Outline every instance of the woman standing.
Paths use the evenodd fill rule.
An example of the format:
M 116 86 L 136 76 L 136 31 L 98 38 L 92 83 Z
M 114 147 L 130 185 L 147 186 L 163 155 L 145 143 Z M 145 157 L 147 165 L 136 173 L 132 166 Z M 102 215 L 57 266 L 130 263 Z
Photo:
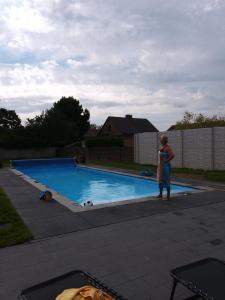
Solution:
M 161 147 L 159 151 L 158 158 L 157 178 L 159 183 L 159 190 L 160 192 L 157 198 L 162 198 L 163 188 L 165 187 L 167 190 L 167 200 L 170 200 L 170 182 L 171 166 L 170 161 L 174 158 L 174 154 L 171 148 L 168 144 L 168 138 L 166 135 L 162 135 L 160 138 Z

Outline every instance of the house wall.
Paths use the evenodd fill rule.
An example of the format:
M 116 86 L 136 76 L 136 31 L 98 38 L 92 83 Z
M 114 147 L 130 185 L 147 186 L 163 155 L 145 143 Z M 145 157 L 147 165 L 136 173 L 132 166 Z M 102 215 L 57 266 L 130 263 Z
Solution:
M 100 134 L 101 136 L 108 135 L 113 136 L 117 136 L 121 134 L 113 125 L 110 121 L 107 121 L 103 126 L 101 129 Z
M 134 147 L 134 135 L 129 135 L 131 136 L 127 136 L 123 137 L 123 143 L 125 147 Z
M 157 164 L 157 153 L 160 146 L 159 143 L 159 138 L 161 134 L 165 134 L 169 137 L 169 142 L 175 153 L 175 157 L 171 164 L 175 167 L 182 167 L 198 169 L 213 170 L 225 170 L 225 127 L 216 127 L 212 128 L 207 128 L 171 131 L 158 133 L 147 133 L 135 134 L 134 141 L 134 158 L 135 162 L 143 164 Z

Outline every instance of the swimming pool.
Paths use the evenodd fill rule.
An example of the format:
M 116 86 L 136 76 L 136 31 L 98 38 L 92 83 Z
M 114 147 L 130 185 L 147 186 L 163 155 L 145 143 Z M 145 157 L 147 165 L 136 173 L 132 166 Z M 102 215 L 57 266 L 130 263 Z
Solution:
M 68 198 L 72 201 L 78 204 L 83 205 L 84 202 L 90 200 L 95 204 L 102 204 L 120 201 L 140 198 L 154 196 L 158 194 L 158 185 L 156 181 L 127 175 L 122 175 L 117 173 L 99 170 L 87 167 L 75 165 L 73 159 L 50 159 L 48 160 L 28 160 L 12 161 L 12 166 L 21 172 L 51 189 Z M 171 184 L 171 193 L 177 193 L 194 191 L 189 187 Z

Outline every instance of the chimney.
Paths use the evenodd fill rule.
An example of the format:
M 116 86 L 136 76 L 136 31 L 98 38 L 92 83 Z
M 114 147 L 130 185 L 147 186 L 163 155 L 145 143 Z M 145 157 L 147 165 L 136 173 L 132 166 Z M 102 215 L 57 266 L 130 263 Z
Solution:
M 124 116 L 126 117 L 124 118 L 127 118 L 132 119 L 132 115 L 128 114 Z

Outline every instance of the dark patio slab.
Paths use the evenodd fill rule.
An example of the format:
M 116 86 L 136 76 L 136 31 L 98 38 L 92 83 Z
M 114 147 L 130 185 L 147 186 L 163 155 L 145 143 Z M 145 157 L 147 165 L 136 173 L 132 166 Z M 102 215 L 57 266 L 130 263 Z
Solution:
M 35 239 L 39 239 L 87 229 L 141 218 L 161 213 L 174 212 L 185 209 L 200 206 L 221 202 L 225 200 L 224 193 L 222 190 L 197 193 L 185 196 L 175 197 L 172 201 L 154 200 L 117 206 L 102 208 L 104 209 L 91 210 L 84 212 L 74 213 L 55 201 L 51 203 L 47 203 L 39 201 L 40 191 L 25 181 L 20 176 L 13 174 L 9 169 L 2 169 L 0 172 L 0 184 L 3 188 L 9 197 L 24 221 L 33 233 Z
M 224 225 L 225 201 L 220 203 L 205 205 L 177 211 L 154 215 L 124 222 L 76 232 L 64 235 L 41 240 L 37 240 L 29 244 L 0 249 L 0 299 L 15 300 L 22 289 L 75 269 L 82 269 L 91 273 L 126 297 L 130 300 L 168 300 L 173 282 L 168 274 L 171 269 L 196 260 L 211 256 L 221 259 L 225 259 L 225 238 Z M 180 300 L 190 295 L 183 286 L 179 286 L 174 300 Z
M 225 194 L 222 190 L 195 194 L 183 197 L 178 197 L 169 202 L 163 201 L 150 201 L 78 213 L 73 213 L 58 203 L 45 203 L 38 200 L 40 192 L 21 178 L 7 170 L 0 170 L 0 184 L 4 189 L 26 223 L 32 230 L 36 239 L 29 244 L 22 245 L 0 249 L 0 299 L 15 300 L 22 289 L 75 269 L 82 269 L 91 273 L 126 297 L 130 300 L 163 300 L 169 299 L 172 281 L 169 275 L 169 269 L 209 256 L 225 259 L 225 223 L 224 219 L 225 211 Z M 174 300 L 182 299 L 190 295 L 183 287 L 179 287 Z

